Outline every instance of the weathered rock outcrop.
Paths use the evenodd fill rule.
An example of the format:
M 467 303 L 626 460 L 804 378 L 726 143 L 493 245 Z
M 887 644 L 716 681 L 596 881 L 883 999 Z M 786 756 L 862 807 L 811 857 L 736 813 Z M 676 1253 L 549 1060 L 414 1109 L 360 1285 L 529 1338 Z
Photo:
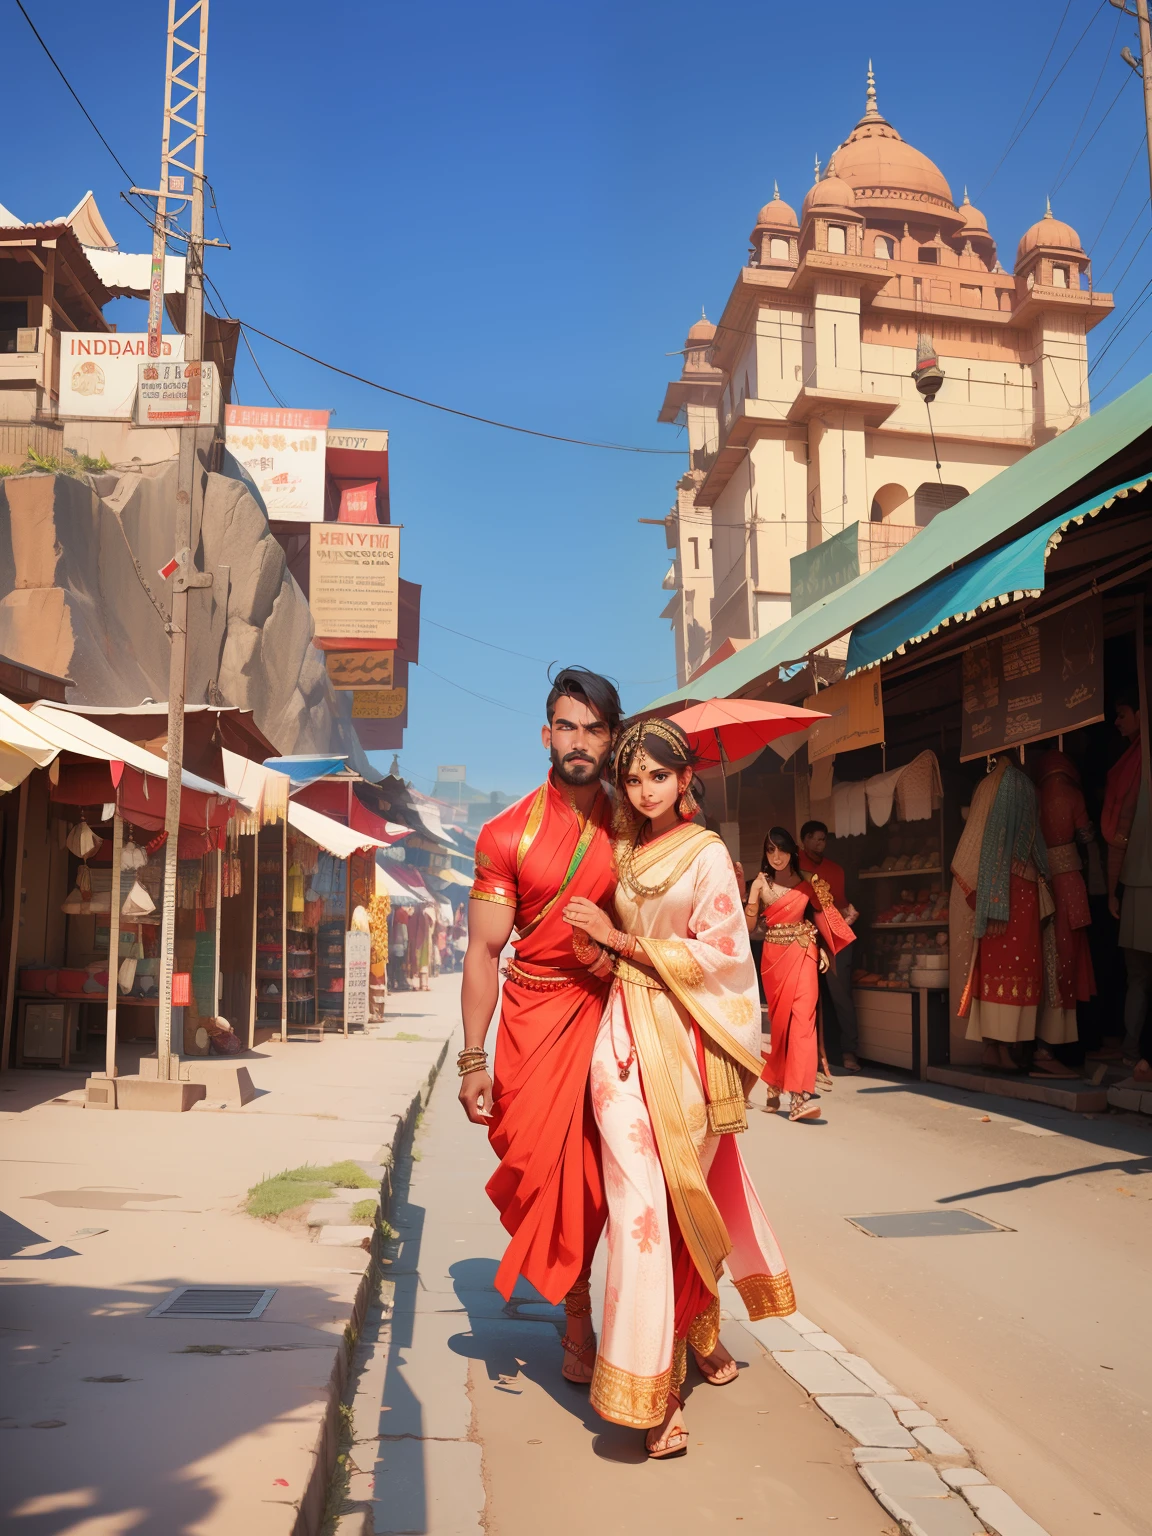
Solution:
M 169 586 L 157 573 L 173 554 L 177 465 L 173 462 L 140 471 L 81 479 L 41 473 L 0 479 L 0 655 L 75 680 L 68 702 L 128 705 L 167 698 Z M 193 532 L 198 565 L 213 576 L 213 585 L 189 593 L 188 703 L 226 703 L 252 710 L 256 724 L 281 753 L 339 752 L 374 779 L 351 725 L 349 699 L 330 688 L 321 654 L 311 645 L 313 626 L 306 599 L 285 565 L 284 553 L 270 533 L 264 513 L 239 481 L 213 473 L 207 479 L 201 526 Z

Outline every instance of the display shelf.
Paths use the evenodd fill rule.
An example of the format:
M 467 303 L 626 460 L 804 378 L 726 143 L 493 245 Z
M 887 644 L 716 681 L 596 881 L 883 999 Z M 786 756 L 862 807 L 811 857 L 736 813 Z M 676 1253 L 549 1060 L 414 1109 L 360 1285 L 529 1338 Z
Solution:
M 861 871 L 856 878 L 862 880 L 894 879 L 912 876 L 932 875 L 943 874 L 943 869 L 938 866 L 911 869 L 880 871 Z
M 921 928 L 934 928 L 943 930 L 948 927 L 948 913 L 946 912 L 936 918 L 920 919 L 913 919 L 898 923 L 886 923 L 874 922 L 869 925 L 873 930 L 882 931 L 899 931 L 904 929 Z

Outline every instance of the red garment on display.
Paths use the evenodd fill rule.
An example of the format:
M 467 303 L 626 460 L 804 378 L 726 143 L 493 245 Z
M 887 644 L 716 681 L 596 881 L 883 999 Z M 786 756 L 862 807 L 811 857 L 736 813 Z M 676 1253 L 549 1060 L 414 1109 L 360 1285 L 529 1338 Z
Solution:
M 820 876 L 819 883 L 827 894 L 825 899 L 805 880 L 763 911 L 767 934 L 763 947 L 761 966 L 771 1031 L 771 1047 L 761 1077 L 773 1088 L 791 1093 L 812 1093 L 815 1088 L 817 1065 L 816 1009 L 819 993 L 819 951 L 814 938 L 793 938 L 788 942 L 773 942 L 772 928 L 801 924 L 808 916 L 832 956 L 854 941 L 854 933 L 837 911 L 831 891 Z
M 1055 935 L 1060 1003 L 1064 1009 L 1074 1009 L 1077 1001 L 1088 1001 L 1096 992 L 1087 931 L 1092 923 L 1087 891 L 1081 868 L 1068 866 L 1082 863 L 1075 837 L 1078 830 L 1091 826 L 1076 766 L 1062 753 L 1050 750 L 1039 763 L 1039 809 L 1041 829 L 1049 851 L 1050 883 L 1056 907 Z
M 965 996 L 977 997 L 986 1003 L 1013 1006 L 1040 1006 L 1045 1002 L 1038 892 L 1038 884 L 1013 872 L 1010 876 L 1009 898 L 1010 915 L 1006 931 L 1002 936 L 985 935 L 980 941 L 977 956 Z M 962 1013 L 968 1009 L 962 1004 Z
M 608 826 L 610 808 L 602 795 L 586 824 L 550 777 L 547 784 L 486 824 L 478 835 L 473 898 L 512 907 L 516 914 L 516 966 L 530 976 L 563 978 L 569 984 L 534 986 L 510 973 L 503 988 L 494 1066 L 494 1104 L 489 1139 L 501 1162 L 486 1188 L 511 1239 L 496 1276 L 496 1287 L 508 1298 L 520 1273 L 553 1304 L 559 1302 L 589 1265 L 606 1218 L 598 1138 L 588 1088 L 591 1059 L 608 988 L 576 960 L 572 929 L 561 916 L 568 897 L 582 896 L 609 910 L 616 884 Z M 561 898 L 556 899 L 581 843 L 585 851 Z

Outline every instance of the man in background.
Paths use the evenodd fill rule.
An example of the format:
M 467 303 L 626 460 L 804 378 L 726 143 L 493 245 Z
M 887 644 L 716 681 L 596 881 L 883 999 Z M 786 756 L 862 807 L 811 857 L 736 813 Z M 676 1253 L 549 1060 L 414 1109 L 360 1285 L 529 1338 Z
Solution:
M 848 945 L 837 954 L 835 967 L 820 977 L 821 999 L 826 1012 L 830 1007 L 837 1021 L 843 1070 L 852 1073 L 859 1072 L 857 1019 L 851 993 L 852 958 L 854 945 Z M 802 825 L 800 836 L 800 868 L 804 876 L 817 875 L 831 888 L 834 904 L 847 923 L 854 923 L 859 913 L 847 900 L 844 868 L 825 854 L 829 830 L 823 822 L 811 820 Z

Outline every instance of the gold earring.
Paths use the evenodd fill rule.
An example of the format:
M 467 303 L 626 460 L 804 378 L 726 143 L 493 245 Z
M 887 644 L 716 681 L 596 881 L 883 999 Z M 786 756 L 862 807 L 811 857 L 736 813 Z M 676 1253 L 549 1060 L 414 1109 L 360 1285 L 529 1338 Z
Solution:
M 682 821 L 690 821 L 698 811 L 698 804 L 690 787 L 680 795 L 678 806 L 678 812 Z

